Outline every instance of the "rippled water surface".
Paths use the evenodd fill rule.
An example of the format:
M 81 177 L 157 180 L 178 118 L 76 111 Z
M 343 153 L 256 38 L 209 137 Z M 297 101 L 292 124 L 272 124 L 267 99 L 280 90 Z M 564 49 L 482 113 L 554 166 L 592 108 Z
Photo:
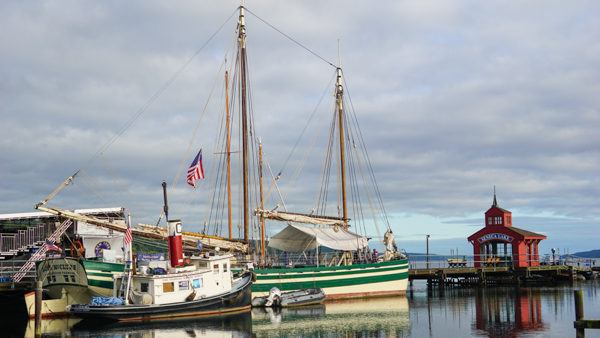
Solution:
M 575 337 L 573 289 L 584 289 L 585 318 L 600 319 L 600 282 L 596 281 L 567 286 L 518 288 L 514 287 L 491 288 L 447 289 L 442 292 L 436 290 L 428 292 L 424 284 L 415 284 L 406 297 L 332 302 L 325 305 L 287 309 L 254 309 L 248 313 L 223 318 L 207 320 L 183 320 L 148 324 L 97 326 L 92 322 L 82 322 L 76 319 L 44 320 L 44 336 L 73 337 L 198 337 L 202 336 L 221 337 L 300 337 L 304 336 L 319 337 L 557 337 Z M 2 320 L 3 336 L 33 336 L 33 322 L 4 319 Z M 600 337 L 600 330 L 586 330 L 586 337 Z

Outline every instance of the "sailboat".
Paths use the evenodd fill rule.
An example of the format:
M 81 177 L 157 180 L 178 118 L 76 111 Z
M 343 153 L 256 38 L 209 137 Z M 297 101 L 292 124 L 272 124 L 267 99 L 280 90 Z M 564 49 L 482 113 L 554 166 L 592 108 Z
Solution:
M 335 107 L 326 168 L 331 169 L 333 161 L 338 162 L 340 182 L 338 215 L 318 215 L 314 211 L 305 213 L 265 208 L 263 193 L 263 169 L 262 142 L 258 146 L 257 172 L 259 188 L 259 203 L 253 210 L 260 226 L 260 246 L 256 251 L 253 262 L 257 279 L 252 288 L 253 296 L 266 296 L 274 286 L 283 291 L 317 288 L 324 290 L 327 299 L 358 298 L 405 294 L 408 280 L 408 259 L 397 249 L 389 221 L 384 237 L 385 253 L 380 257 L 369 250 L 369 237 L 350 230 L 350 211 L 347 195 L 356 193 L 356 185 L 347 188 L 348 164 L 349 158 L 355 158 L 356 143 L 349 145 L 348 119 L 344 102 L 344 84 L 342 67 L 335 66 Z M 240 6 L 237 30 L 237 49 L 236 68 L 239 72 L 236 77 L 241 121 L 243 210 L 244 242 L 249 243 L 248 230 L 251 224 L 249 193 L 250 160 L 252 160 L 249 149 L 254 136 L 252 117 L 248 112 L 247 66 L 245 7 Z M 286 222 L 287 226 L 267 241 L 265 220 Z M 383 206 L 374 175 L 371 171 L 368 176 L 373 180 L 371 188 L 375 190 L 378 205 Z M 227 185 L 228 198 L 228 224 L 231 238 L 231 206 L 230 187 Z M 267 266 L 274 260 L 266 255 L 269 248 L 277 250 L 279 256 L 274 259 L 277 263 Z M 227 140 L 223 153 L 230 155 L 230 129 L 226 129 Z M 301 255 L 307 258 L 307 254 L 312 258 L 302 260 L 302 266 L 289 257 Z M 227 162 L 226 184 L 230 182 L 229 162 Z M 337 161 L 332 156 L 332 148 L 338 148 Z M 350 171 L 351 176 L 357 176 L 356 171 Z M 338 147 L 333 147 L 334 142 L 340 143 Z M 322 211 L 327 209 L 322 201 Z M 227 110 L 227 123 L 229 120 L 229 110 Z M 276 179 L 271 183 L 276 184 Z
M 252 296 L 265 296 L 273 286 L 285 291 L 309 288 L 321 288 L 328 299 L 397 295 L 406 293 L 408 278 L 408 262 L 405 256 L 397 250 L 389 220 L 384 216 L 387 228 L 383 240 L 385 249 L 381 257 L 369 249 L 370 235 L 358 233 L 358 227 L 351 228 L 351 215 L 353 206 L 348 207 L 348 196 L 356 193 L 356 186 L 347 186 L 347 180 L 358 174 L 347 167 L 351 159 L 356 157 L 355 149 L 365 149 L 364 144 L 357 146 L 355 142 L 349 143 L 349 120 L 345 103 L 345 86 L 342 67 L 335 66 L 335 84 L 334 88 L 335 106 L 332 126 L 338 126 L 330 132 L 329 150 L 335 149 L 339 156 L 333 156 L 333 151 L 328 151 L 326 168 L 330 171 L 333 162 L 337 162 L 339 181 L 339 204 L 337 215 L 326 214 L 326 203 L 322 201 L 320 212 L 294 212 L 265 207 L 263 188 L 263 174 L 262 143 L 255 147 L 256 133 L 253 129 L 248 73 L 246 42 L 246 8 L 240 5 L 237 26 L 237 44 L 234 81 L 236 85 L 229 86 L 227 74 L 225 80 L 226 94 L 225 141 L 219 154 L 223 164 L 216 180 L 227 183 L 223 191 L 212 193 L 227 201 L 226 209 L 221 207 L 214 215 L 227 209 L 228 240 L 234 241 L 232 213 L 231 178 L 231 120 L 230 107 L 239 107 L 240 148 L 241 198 L 240 228 L 243 234 L 246 256 L 236 257 L 238 262 L 251 262 L 258 280 L 252 285 Z M 102 223 L 45 206 L 47 199 L 36 208 L 62 216 L 81 220 L 123 232 L 125 227 Z M 286 222 L 287 227 L 267 240 L 266 220 Z M 385 210 L 370 163 L 367 176 L 373 181 L 369 187 L 375 191 L 375 202 L 385 215 Z M 260 234 L 259 247 L 252 253 L 251 230 L 258 224 Z M 287 258 L 299 255 L 312 258 L 301 261 Z M 258 184 L 260 192 L 252 191 L 251 183 Z M 268 256 L 269 249 L 278 251 L 276 257 Z M 229 102 L 229 87 L 235 93 L 235 97 Z M 354 221 L 362 217 L 354 211 Z M 252 198 L 260 201 L 252 207 Z M 270 184 L 277 185 L 277 179 L 273 179 Z M 340 146 L 333 146 L 334 138 Z M 165 238 L 164 234 L 158 237 Z

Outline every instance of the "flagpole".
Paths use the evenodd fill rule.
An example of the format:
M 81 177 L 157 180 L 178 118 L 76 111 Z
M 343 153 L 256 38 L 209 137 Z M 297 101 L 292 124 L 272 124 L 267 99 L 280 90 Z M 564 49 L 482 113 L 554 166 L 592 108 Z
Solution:
M 124 301 L 125 305 L 129 305 L 129 292 L 131 284 L 131 278 L 132 256 L 132 246 L 133 238 L 131 232 L 131 215 L 128 211 L 127 220 L 127 230 L 131 236 L 131 240 L 128 241 L 128 259 L 129 271 L 127 271 L 127 281 L 126 288 L 124 296 Z

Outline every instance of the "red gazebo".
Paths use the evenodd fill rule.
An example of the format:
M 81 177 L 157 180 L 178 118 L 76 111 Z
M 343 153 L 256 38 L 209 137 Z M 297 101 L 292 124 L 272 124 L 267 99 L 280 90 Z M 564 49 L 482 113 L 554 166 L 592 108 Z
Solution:
M 538 245 L 540 241 L 547 238 L 545 235 L 518 228 L 512 226 L 512 213 L 499 207 L 495 192 L 492 206 L 485 213 L 485 227 L 468 237 L 468 241 L 473 245 L 475 260 L 474 267 L 491 266 L 512 266 L 516 267 L 539 266 L 539 256 Z

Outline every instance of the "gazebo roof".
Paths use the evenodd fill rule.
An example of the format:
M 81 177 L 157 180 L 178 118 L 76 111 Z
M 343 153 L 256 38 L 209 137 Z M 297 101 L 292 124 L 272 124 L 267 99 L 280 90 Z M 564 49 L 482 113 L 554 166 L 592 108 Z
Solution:
M 470 241 L 474 240 L 485 234 L 492 233 L 500 233 L 513 236 L 520 240 L 529 239 L 544 239 L 548 238 L 545 235 L 522 229 L 514 227 L 506 227 L 501 225 L 499 226 L 488 226 L 484 227 L 467 238 Z
M 513 227 L 508 228 L 520 234 L 524 237 L 526 238 L 533 237 L 540 237 L 544 239 L 548 238 L 545 235 L 522 229 L 514 227 Z

